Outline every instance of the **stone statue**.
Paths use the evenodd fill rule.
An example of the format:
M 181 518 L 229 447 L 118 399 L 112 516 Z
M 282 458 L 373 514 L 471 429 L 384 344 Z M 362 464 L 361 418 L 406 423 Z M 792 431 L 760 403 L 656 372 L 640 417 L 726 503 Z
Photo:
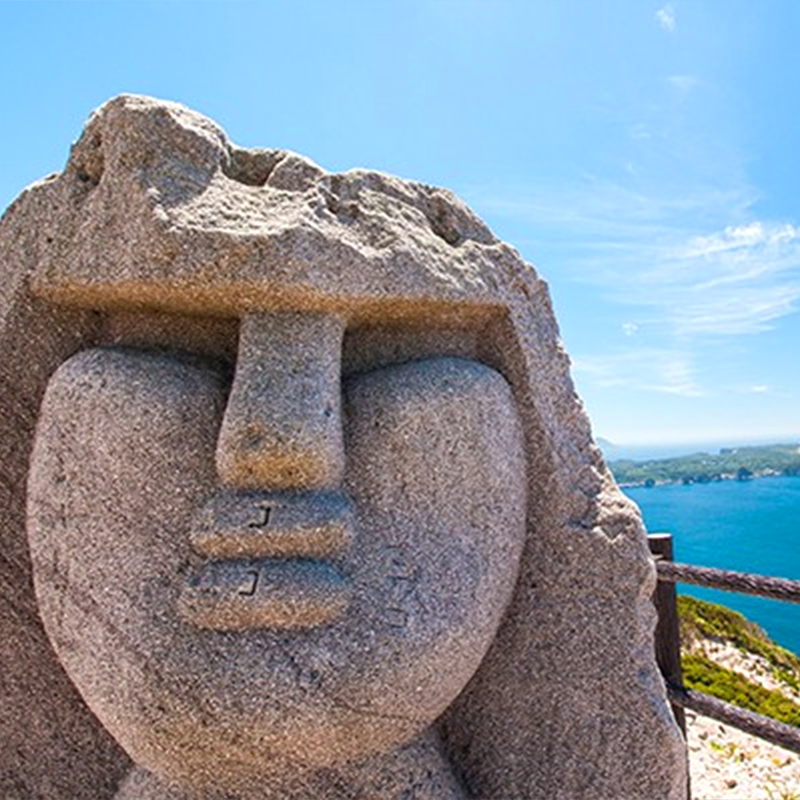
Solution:
M 263 800 L 274 798 L 677 800 L 685 796 L 685 749 L 665 699 L 652 648 L 654 574 L 638 512 L 613 485 L 573 389 L 544 282 L 449 192 L 361 170 L 333 175 L 291 152 L 238 149 L 213 122 L 176 104 L 123 95 L 94 113 L 63 171 L 26 190 L 5 214 L 0 229 L 0 322 L 3 477 L 0 624 L 0 796 L 10 797 L 137 800 Z

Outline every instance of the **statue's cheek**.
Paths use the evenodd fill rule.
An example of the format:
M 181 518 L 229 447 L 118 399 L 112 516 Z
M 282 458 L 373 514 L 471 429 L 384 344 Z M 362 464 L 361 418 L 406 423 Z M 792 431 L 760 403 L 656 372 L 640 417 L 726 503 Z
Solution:
M 224 388 L 215 374 L 166 357 L 109 350 L 89 350 L 70 359 L 52 377 L 41 410 L 31 462 L 28 490 L 28 533 L 40 612 L 60 659 L 89 700 L 106 703 L 122 689 L 108 664 L 114 661 L 136 667 L 143 650 L 152 651 L 154 642 L 143 643 L 144 633 L 168 621 L 180 584 L 177 575 L 189 556 L 187 533 L 193 511 L 214 485 L 213 453 L 224 400 Z
M 351 379 L 345 386 L 346 489 L 358 512 L 358 532 L 352 558 L 357 593 L 354 612 L 372 620 L 377 635 L 373 641 L 397 675 L 390 685 L 377 688 L 374 709 L 405 707 L 421 696 L 443 708 L 461 691 L 491 643 L 515 585 L 525 533 L 526 485 L 522 431 L 508 385 L 498 373 L 472 361 L 440 358 L 390 367 Z

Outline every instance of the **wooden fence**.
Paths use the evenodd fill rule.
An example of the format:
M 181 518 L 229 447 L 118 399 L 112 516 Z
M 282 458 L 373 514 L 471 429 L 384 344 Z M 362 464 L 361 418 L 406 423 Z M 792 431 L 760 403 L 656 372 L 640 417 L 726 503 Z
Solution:
M 800 603 L 800 581 L 796 581 L 675 563 L 673 559 L 672 536 L 668 534 L 653 534 L 648 537 L 651 552 L 654 556 L 659 580 L 654 598 L 659 617 L 656 632 L 656 653 L 658 664 L 667 685 L 668 694 L 677 722 L 686 733 L 684 709 L 689 709 L 800 754 L 800 727 L 788 725 L 719 700 L 705 693 L 686 688 L 683 684 L 680 659 L 680 638 L 675 585 L 678 582 L 760 596 L 790 602 Z

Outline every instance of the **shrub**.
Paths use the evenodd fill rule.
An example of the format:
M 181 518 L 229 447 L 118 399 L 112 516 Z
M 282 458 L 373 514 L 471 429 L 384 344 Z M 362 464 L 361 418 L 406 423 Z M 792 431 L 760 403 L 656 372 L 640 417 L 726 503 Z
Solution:
M 741 650 L 760 655 L 768 661 L 776 678 L 780 679 L 793 686 L 800 680 L 800 658 L 793 653 L 775 644 L 758 625 L 748 620 L 741 614 L 723 606 L 686 596 L 679 596 L 678 601 L 681 640 L 690 647 L 700 638 L 717 638 L 726 640 Z
M 749 681 L 737 673 L 722 667 L 703 656 L 690 654 L 681 658 L 685 685 L 689 688 L 698 690 L 738 706 L 773 718 L 784 723 L 800 727 L 800 706 L 787 698 L 778 691 L 770 690 Z

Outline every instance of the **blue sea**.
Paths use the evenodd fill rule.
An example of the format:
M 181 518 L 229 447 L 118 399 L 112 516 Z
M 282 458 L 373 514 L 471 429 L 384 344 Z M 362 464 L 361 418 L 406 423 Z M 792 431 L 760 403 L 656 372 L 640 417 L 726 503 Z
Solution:
M 728 481 L 707 484 L 675 485 L 624 489 L 625 493 L 639 505 L 649 532 L 669 532 L 673 534 L 675 561 L 800 580 L 800 477 L 771 477 L 742 482 Z M 800 655 L 800 605 L 679 584 L 679 592 L 729 606 L 760 625 L 774 641 Z

